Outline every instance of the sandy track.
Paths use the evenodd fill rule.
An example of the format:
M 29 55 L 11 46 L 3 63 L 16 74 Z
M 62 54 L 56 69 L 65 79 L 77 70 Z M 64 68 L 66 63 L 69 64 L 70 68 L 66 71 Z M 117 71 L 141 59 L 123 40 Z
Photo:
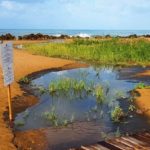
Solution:
M 22 77 L 29 74 L 42 70 L 53 68 L 57 68 L 64 67 L 66 68 L 70 66 L 70 67 L 74 68 L 79 67 L 84 65 L 80 64 L 76 63 L 78 62 L 66 60 L 61 59 L 51 58 L 41 56 L 37 56 L 29 54 L 23 51 L 15 50 L 14 51 L 14 63 L 15 77 L 15 81 L 17 81 Z M 8 104 L 7 103 L 7 93 L 6 89 L 3 85 L 2 72 L 0 67 L 0 150 L 16 150 L 16 148 L 12 143 L 14 136 L 11 129 L 9 128 L 4 120 L 4 113 L 5 111 L 6 113 Z M 14 82 L 12 86 L 12 97 L 18 97 L 23 95 L 24 91 L 21 90 L 19 84 L 16 82 Z M 36 103 L 35 102 L 34 97 L 30 96 L 32 97 L 25 97 L 24 100 L 33 101 L 32 103 Z M 28 101 L 26 104 L 27 105 L 31 105 Z

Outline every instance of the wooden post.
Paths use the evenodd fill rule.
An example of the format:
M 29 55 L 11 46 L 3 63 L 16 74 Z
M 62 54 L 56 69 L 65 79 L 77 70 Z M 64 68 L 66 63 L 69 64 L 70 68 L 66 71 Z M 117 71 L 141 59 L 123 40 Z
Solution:
M 12 126 L 13 117 L 12 113 L 12 109 L 11 96 L 11 88 L 10 83 L 7 87 L 8 99 L 9 113 L 10 126 L 11 124 Z

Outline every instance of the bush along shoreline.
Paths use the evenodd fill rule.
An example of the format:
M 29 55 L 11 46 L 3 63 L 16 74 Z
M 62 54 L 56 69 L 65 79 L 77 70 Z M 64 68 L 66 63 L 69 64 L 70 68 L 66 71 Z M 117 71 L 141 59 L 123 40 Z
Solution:
M 76 35 L 78 36 L 71 36 L 63 34 L 62 34 L 58 36 L 54 35 L 40 34 L 42 33 L 33 34 L 33 33 L 25 35 L 19 36 L 15 36 L 9 33 L 4 34 L 0 35 L 0 40 L 43 40 L 58 39 L 67 39 L 82 38 L 87 38 L 85 39 L 93 38 L 97 39 L 106 38 L 115 38 L 113 37 L 122 38 L 137 38 L 141 37 L 146 38 L 150 38 L 150 34 L 142 35 L 138 35 L 134 34 L 126 36 L 116 36 L 106 35 L 104 36 L 96 35 L 89 37 L 83 37 Z

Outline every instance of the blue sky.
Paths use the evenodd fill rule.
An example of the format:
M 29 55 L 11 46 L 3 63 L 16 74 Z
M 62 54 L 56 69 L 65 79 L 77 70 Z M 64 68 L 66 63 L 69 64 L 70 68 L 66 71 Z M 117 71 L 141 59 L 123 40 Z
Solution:
M 15 29 L 19 28 L 36 29 L 128 29 L 150 29 L 150 0 L 0 0 L 0 29 Z

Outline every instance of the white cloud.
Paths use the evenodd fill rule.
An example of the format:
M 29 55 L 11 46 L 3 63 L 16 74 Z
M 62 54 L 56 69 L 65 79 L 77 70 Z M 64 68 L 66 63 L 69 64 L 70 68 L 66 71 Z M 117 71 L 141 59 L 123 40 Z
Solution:
M 9 10 L 13 9 L 13 5 L 12 2 L 8 1 L 2 1 L 0 5 L 2 5 L 0 6 L 6 9 L 10 9 Z
M 13 1 L 5 0 L 6 1 L 2 1 L 0 2 L 0 6 L 2 9 L 13 10 L 21 10 L 23 7 L 23 5 L 17 2 Z
M 114 28 L 118 29 L 119 28 L 147 28 L 150 26 L 150 22 L 148 19 L 150 15 L 150 0 L 43 0 L 36 0 L 38 1 L 32 0 L 0 0 L 0 19 L 5 23 L 6 17 L 14 20 L 16 26 L 32 28 L 89 28 L 110 29 Z M 1 22 L 0 28 L 5 27 Z

